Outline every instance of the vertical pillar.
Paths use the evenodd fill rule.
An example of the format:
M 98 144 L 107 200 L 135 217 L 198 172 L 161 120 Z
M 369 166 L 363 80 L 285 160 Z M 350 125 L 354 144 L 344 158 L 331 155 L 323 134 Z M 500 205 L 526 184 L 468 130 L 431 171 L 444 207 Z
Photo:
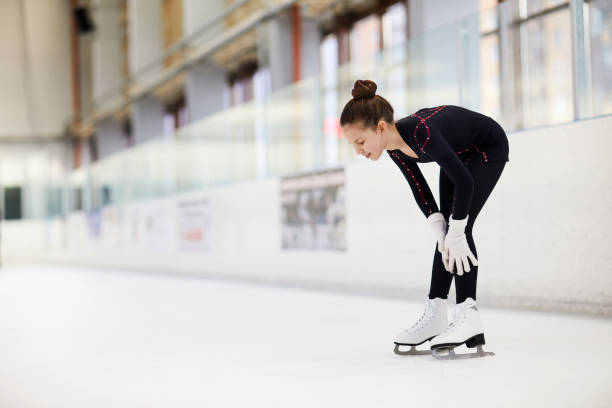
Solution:
M 210 62 L 205 61 L 197 65 L 190 67 L 186 74 L 186 101 L 188 112 L 189 121 L 191 122 L 199 120 L 224 108 L 223 98 L 226 79 L 224 70 L 215 66 Z
M 262 37 L 266 43 L 261 45 L 267 50 L 267 61 L 261 63 L 263 65 L 268 65 L 270 69 L 271 87 L 272 92 L 292 83 L 293 78 L 292 41 L 291 19 L 289 12 L 283 12 L 278 15 L 267 23 L 267 35 Z
M 98 158 L 101 159 L 126 148 L 127 146 L 127 142 L 122 132 L 121 123 L 109 118 L 98 123 L 96 127 L 96 139 L 98 151 Z
M 135 82 L 145 81 L 148 76 L 156 75 L 163 67 L 162 61 L 152 67 L 151 62 L 161 55 L 162 49 L 161 14 L 161 0 L 129 0 L 128 12 L 129 16 L 130 47 L 129 51 L 130 65 L 130 72 Z M 134 142 L 136 144 L 161 136 L 163 132 L 163 120 L 164 110 L 161 102 L 149 96 L 145 96 L 133 102 L 131 111 Z
M 139 144 L 146 141 L 163 135 L 164 131 L 163 121 L 164 109 L 162 103 L 158 100 L 150 96 L 146 96 L 137 100 L 132 103 L 131 115 L 133 131 L 133 136 L 134 144 Z
M 224 70 L 207 61 L 203 61 L 196 65 L 189 67 L 186 71 L 186 83 L 185 87 L 188 116 L 190 122 L 199 120 L 224 108 L 224 91 L 226 79 Z M 203 24 L 207 23 L 216 16 L 221 14 L 226 7 L 226 2 L 222 0 L 183 0 L 183 22 L 186 38 L 203 28 Z M 225 24 L 224 19 L 220 19 L 207 28 L 205 32 L 194 39 L 195 46 L 205 45 L 223 32 Z
M 302 15 L 301 24 L 301 78 L 305 78 L 313 76 L 318 76 L 320 72 L 320 58 L 319 49 L 321 41 L 317 23 L 315 19 Z
M 512 20 L 514 7 L 513 2 L 503 2 L 498 5 L 499 42 L 500 64 L 500 78 L 501 82 L 500 86 L 501 98 L 501 122 L 504 127 L 510 129 L 516 129 L 520 123 L 520 118 L 517 114 L 519 113 L 516 108 L 517 104 L 517 86 L 516 76 L 521 70 L 517 71 L 517 64 L 515 58 L 515 41 L 516 35 L 512 31 Z
M 590 74 L 590 42 L 588 24 L 588 10 L 584 0 L 570 0 L 572 27 L 572 47 L 573 69 L 574 120 L 592 116 L 592 84 Z
M 457 63 L 458 69 L 458 82 L 460 86 L 460 102 L 462 106 L 472 109 L 481 109 L 480 60 L 480 38 L 479 15 L 475 14 L 459 21 L 458 28 L 458 42 L 459 42 Z
M 316 21 L 305 14 L 306 8 L 301 6 L 299 17 L 299 35 L 300 45 L 299 49 L 300 77 L 296 80 L 303 80 L 310 78 L 311 87 L 307 88 L 311 99 L 311 110 L 314 121 L 303 121 L 301 126 L 305 129 L 306 133 L 311 132 L 314 137 L 306 138 L 305 142 L 313 145 L 304 150 L 304 163 L 310 163 L 311 166 L 319 167 L 325 164 L 324 153 L 325 155 L 324 147 L 325 137 L 321 130 L 323 129 L 322 106 L 323 101 L 320 94 L 321 85 L 319 81 L 320 67 L 320 36 Z
M 121 70 L 123 65 L 122 60 L 121 26 L 120 27 L 121 11 L 119 5 L 105 4 L 104 0 L 93 0 L 92 7 L 93 20 L 95 21 L 97 34 L 92 41 L 91 46 L 92 72 L 92 94 L 94 101 L 108 102 L 111 98 L 121 98 L 121 93 L 122 75 Z
M 129 18 L 129 27 L 128 25 L 130 43 L 129 52 L 129 62 L 130 74 L 133 75 L 149 65 L 151 61 L 158 57 L 162 53 L 161 11 L 161 0 L 129 0 L 128 8 Z M 158 70 L 162 68 L 162 63 L 160 62 L 157 67 Z

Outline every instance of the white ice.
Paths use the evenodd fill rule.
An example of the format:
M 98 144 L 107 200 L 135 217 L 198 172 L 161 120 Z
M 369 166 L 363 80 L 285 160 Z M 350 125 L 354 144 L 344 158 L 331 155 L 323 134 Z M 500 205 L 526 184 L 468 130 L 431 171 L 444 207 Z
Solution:
M 420 315 L 424 303 L 195 278 L 79 268 L 33 266 L 0 268 L 0 408 L 235 407 L 450 407 L 612 407 L 612 320 L 574 316 L 481 308 L 488 350 L 497 353 L 495 357 L 441 362 L 429 356 L 400 356 L 393 354 L 393 337 Z

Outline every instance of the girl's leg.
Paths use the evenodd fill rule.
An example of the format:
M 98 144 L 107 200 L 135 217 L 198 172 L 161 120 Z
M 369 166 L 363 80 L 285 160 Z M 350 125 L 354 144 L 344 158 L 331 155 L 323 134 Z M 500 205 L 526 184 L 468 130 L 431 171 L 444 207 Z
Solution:
M 444 267 L 441 255 L 437 248 L 437 241 L 434 246 L 434 256 L 432 268 L 432 275 L 430 287 L 430 291 L 428 297 L 433 300 L 435 297 L 446 299 L 449 292 L 453 277 Z M 454 191 L 454 185 L 442 169 L 440 169 L 439 178 L 439 187 L 440 211 L 444 216 L 447 221 L 451 213 L 452 207 L 452 202 Z
M 483 157 L 479 155 L 474 157 L 467 166 L 474 179 L 474 192 L 469 213 L 468 221 L 465 232 L 468 244 L 474 255 L 478 258 L 477 252 L 472 233 L 474 223 L 482 208 L 500 177 L 506 162 L 499 162 L 485 163 Z M 470 272 L 465 273 L 461 276 L 455 275 L 456 302 L 460 303 L 470 297 L 476 300 L 476 293 L 478 270 L 478 266 L 473 266 L 470 261 Z

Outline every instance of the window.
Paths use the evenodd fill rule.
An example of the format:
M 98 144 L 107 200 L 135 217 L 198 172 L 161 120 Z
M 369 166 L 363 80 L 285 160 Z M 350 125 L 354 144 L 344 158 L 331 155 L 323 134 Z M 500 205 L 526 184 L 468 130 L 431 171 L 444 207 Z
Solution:
M 382 16 L 383 38 L 383 46 L 385 49 L 394 47 L 405 42 L 407 35 L 406 28 L 407 12 L 405 3 L 399 2 L 389 7 Z
M 353 27 L 350 33 L 350 57 L 352 61 L 361 61 L 370 59 L 376 55 L 381 47 L 381 22 L 378 15 L 371 15 L 356 22 Z
M 540 125 L 564 122 L 573 120 L 573 87 L 571 29 L 570 7 L 566 7 L 520 23 L 517 28 L 522 50 L 521 57 L 521 75 L 523 118 L 523 127 L 527 128 Z

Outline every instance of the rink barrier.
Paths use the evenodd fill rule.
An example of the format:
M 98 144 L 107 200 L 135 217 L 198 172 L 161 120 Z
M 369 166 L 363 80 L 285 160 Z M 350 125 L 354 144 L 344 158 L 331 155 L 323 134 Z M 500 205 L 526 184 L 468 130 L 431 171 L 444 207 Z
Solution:
M 72 214 L 63 219 L 6 221 L 2 223 L 2 257 L 4 265 L 32 263 L 75 265 L 193 276 L 416 300 L 427 294 L 436 242 L 404 179 L 391 160 L 384 158 L 376 162 L 357 160 L 343 168 L 344 245 L 336 243 L 336 249 L 283 249 L 283 208 L 281 202 L 283 178 L 274 178 L 235 184 Z M 473 233 L 479 256 L 478 301 L 483 306 L 612 317 L 612 253 L 606 244 L 610 239 L 609 219 L 612 206 L 612 164 L 610 160 L 612 117 L 608 116 L 558 126 L 538 128 L 509 134 L 510 161 L 475 223 Z M 438 167 L 432 163 L 420 166 L 436 198 L 438 189 Z M 338 194 L 338 185 L 327 186 Z

